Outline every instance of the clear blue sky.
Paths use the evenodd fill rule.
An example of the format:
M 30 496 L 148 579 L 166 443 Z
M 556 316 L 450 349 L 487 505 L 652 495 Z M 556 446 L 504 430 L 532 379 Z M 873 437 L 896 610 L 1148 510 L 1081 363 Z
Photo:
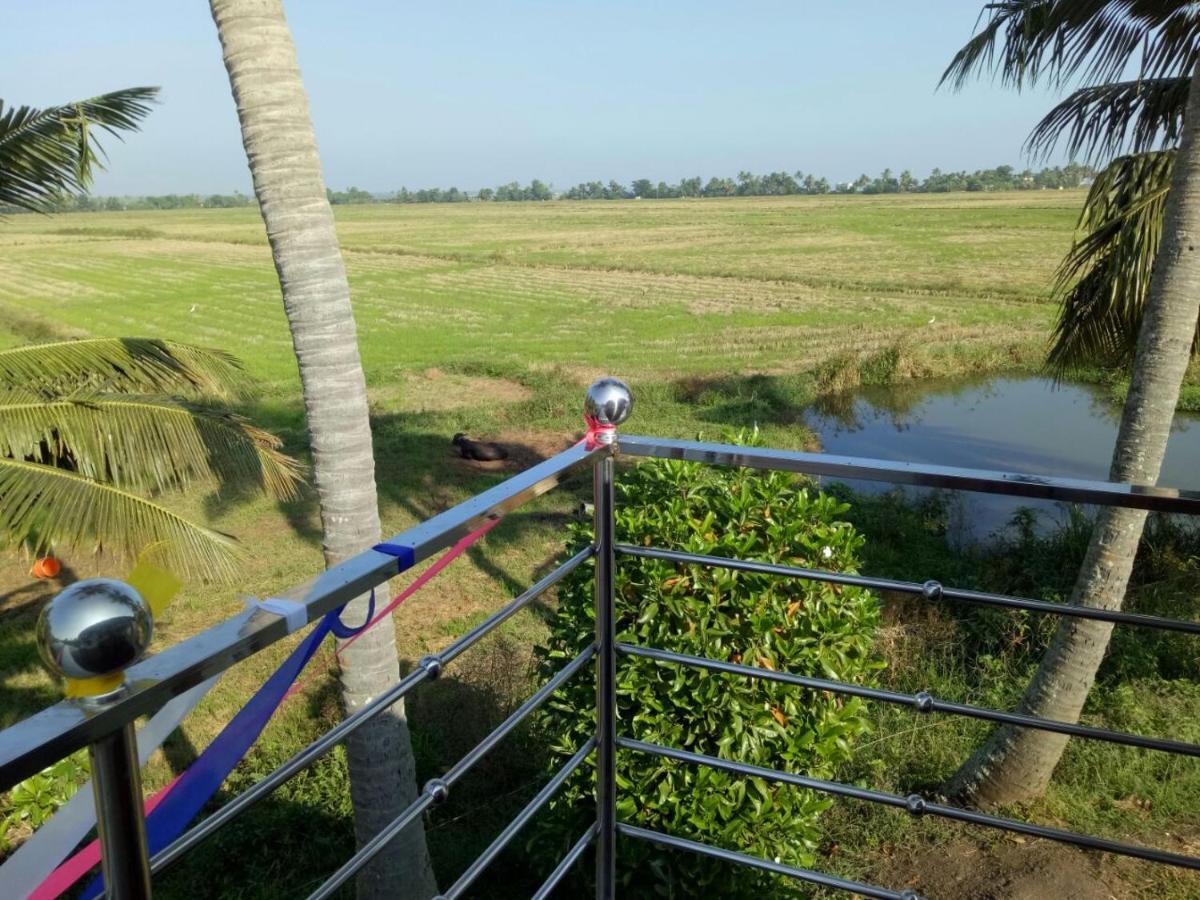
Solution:
M 1021 142 L 1055 98 L 1041 91 L 1020 95 L 980 82 L 959 94 L 935 90 L 939 75 L 955 50 L 969 37 L 981 4 L 975 0 L 772 2 L 492 2 L 365 0 L 290 0 L 286 5 L 310 99 L 327 179 L 335 189 L 354 185 L 374 191 L 453 185 L 465 189 L 540 176 L 562 189 L 582 180 L 732 175 L 741 170 L 803 169 L 838 181 L 890 167 L 916 172 L 1022 163 Z M 6 103 L 48 105 L 125 86 L 160 84 L 163 103 L 124 145 L 110 141 L 111 166 L 95 186 L 100 195 L 247 190 L 249 181 L 219 46 L 205 0 L 9 0 L 0 34 L 0 95 Z

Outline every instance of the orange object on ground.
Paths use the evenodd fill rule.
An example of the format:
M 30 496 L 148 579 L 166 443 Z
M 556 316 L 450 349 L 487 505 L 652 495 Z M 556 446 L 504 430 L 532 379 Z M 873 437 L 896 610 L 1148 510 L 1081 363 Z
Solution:
M 38 579 L 45 579 L 54 578 L 61 572 L 61 563 L 55 558 L 51 556 L 47 556 L 36 560 L 30 572 L 31 576 Z

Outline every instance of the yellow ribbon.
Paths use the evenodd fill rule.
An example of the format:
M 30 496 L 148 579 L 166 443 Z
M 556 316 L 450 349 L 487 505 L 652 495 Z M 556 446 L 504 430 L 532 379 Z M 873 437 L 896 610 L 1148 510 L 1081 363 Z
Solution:
M 157 618 L 166 608 L 182 586 L 182 581 L 173 574 L 148 562 L 142 557 L 126 578 L 127 583 L 135 588 L 150 607 L 153 616 Z
M 120 687 L 124 680 L 124 671 L 119 671 L 111 674 L 90 678 L 66 678 L 65 683 L 65 696 L 70 698 L 90 697 L 108 693 Z

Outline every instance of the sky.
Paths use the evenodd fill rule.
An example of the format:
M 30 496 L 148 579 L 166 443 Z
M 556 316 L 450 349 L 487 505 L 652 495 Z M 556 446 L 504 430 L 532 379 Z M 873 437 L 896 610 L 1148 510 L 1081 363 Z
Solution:
M 1019 94 L 982 81 L 958 93 L 936 87 L 945 65 L 973 31 L 981 0 L 867 0 L 632 2 L 492 2 L 385 0 L 284 0 L 312 110 L 327 183 L 337 190 L 353 185 L 376 192 L 436 186 L 466 189 L 538 177 L 562 190 L 583 180 L 733 176 L 739 171 L 801 170 L 841 181 L 883 170 L 975 169 L 1002 164 L 1024 165 L 1023 139 L 1056 98 L 1043 90 Z M 6 104 L 46 106 L 133 85 L 161 85 L 161 100 L 140 133 L 106 144 L 110 160 L 92 192 L 102 195 L 249 191 L 250 181 L 215 29 L 204 0 L 7 0 L 0 32 L 0 96 Z

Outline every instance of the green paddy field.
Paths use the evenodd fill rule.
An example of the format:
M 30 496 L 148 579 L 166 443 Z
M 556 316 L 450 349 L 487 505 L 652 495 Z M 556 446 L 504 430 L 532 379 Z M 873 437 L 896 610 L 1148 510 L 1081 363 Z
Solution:
M 794 374 L 847 350 L 863 353 L 906 340 L 921 353 L 966 362 L 992 353 L 1023 354 L 1043 341 L 1051 314 L 1045 300 L 1051 275 L 1068 244 L 1082 195 L 1073 191 L 1001 194 L 759 198 L 720 200 L 339 206 L 338 224 L 356 305 L 362 351 L 370 382 L 379 390 L 397 386 L 405 374 L 431 367 L 454 369 L 616 371 L 634 380 L 744 371 Z M 214 344 L 240 354 L 270 394 L 287 395 L 296 378 L 262 226 L 254 209 L 9 217 L 0 227 L 0 316 L 18 330 L 32 321 L 69 332 L 117 335 L 132 331 Z
M 638 402 L 628 429 L 679 437 L 718 436 L 758 426 L 774 446 L 811 447 L 802 410 L 821 395 L 903 379 L 1037 370 L 1055 314 L 1048 287 L 1072 234 L 1082 192 L 1021 193 L 336 207 L 371 400 L 381 508 L 387 531 L 399 531 L 564 446 L 578 434 L 583 388 L 596 375 L 613 374 L 629 380 Z M 8 216 L 0 222 L 0 346 L 71 336 L 153 336 L 219 347 L 238 355 L 259 391 L 242 411 L 286 439 L 288 450 L 303 458 L 307 451 L 298 380 L 272 262 L 257 209 Z M 350 851 L 344 763 L 336 753 L 163 882 L 162 896 L 189 896 L 189 878 L 210 879 L 214 893 L 253 881 L 262 897 L 305 894 Z M 452 639 L 541 572 L 558 554 L 560 529 L 583 493 L 582 481 L 515 515 L 397 613 L 397 632 L 406 665 Z M 190 583 L 156 630 L 158 646 L 172 644 L 241 609 L 245 595 L 264 597 L 308 577 L 320 568 L 319 525 L 311 495 L 290 504 L 201 491 L 173 502 L 241 539 L 246 557 L 236 583 Z M 512 624 L 409 707 L 422 775 L 433 774 L 490 729 L 529 689 L 529 648 L 545 631 L 535 610 Z M 442 882 L 466 864 L 541 781 L 541 770 L 520 745 L 504 749 L 428 827 Z M 37 664 L 31 624 L 52 586 L 29 582 L 27 560 L 0 555 L 0 724 L 10 723 L 57 699 L 59 690 Z M 279 646 L 231 670 L 147 774 L 151 786 L 168 781 L 242 704 L 287 649 Z M 326 677 L 285 708 L 227 787 L 233 793 L 275 766 L 337 718 L 336 693 Z M 908 839 L 967 852 L 957 831 L 930 826 L 904 833 L 880 821 L 842 817 L 832 826 L 865 838 L 858 852 L 842 837 L 828 854 L 828 867 L 854 874 L 888 871 L 880 863 Z M 981 732 L 971 724 L 941 735 L 906 731 L 884 714 L 878 741 L 894 772 L 930 779 L 968 750 Z M 1153 840 L 1200 781 L 1167 774 L 1162 816 L 1135 808 L 1133 830 L 1080 796 L 1055 795 L 1038 811 L 1043 819 Z M 493 469 L 454 458 L 449 441 L 458 430 L 507 442 L 514 450 L 509 465 Z M 1007 671 L 1008 690 L 989 686 L 1006 672 L 999 667 L 965 682 L 941 672 L 951 694 L 1009 703 L 1020 690 L 1021 671 Z M 1112 877 L 1147 896 L 1200 897 L 1196 883 L 1122 867 Z M 266 830 L 291 835 L 283 843 L 306 851 L 228 865 L 233 849 Z M 74 575 L 121 574 L 117 562 L 85 557 L 65 560 Z M 1069 774 L 1083 783 L 1108 757 L 1084 754 Z M 1129 769 L 1130 783 L 1164 782 L 1162 771 Z M 1184 707 L 1171 702 L 1153 714 L 1170 720 Z

